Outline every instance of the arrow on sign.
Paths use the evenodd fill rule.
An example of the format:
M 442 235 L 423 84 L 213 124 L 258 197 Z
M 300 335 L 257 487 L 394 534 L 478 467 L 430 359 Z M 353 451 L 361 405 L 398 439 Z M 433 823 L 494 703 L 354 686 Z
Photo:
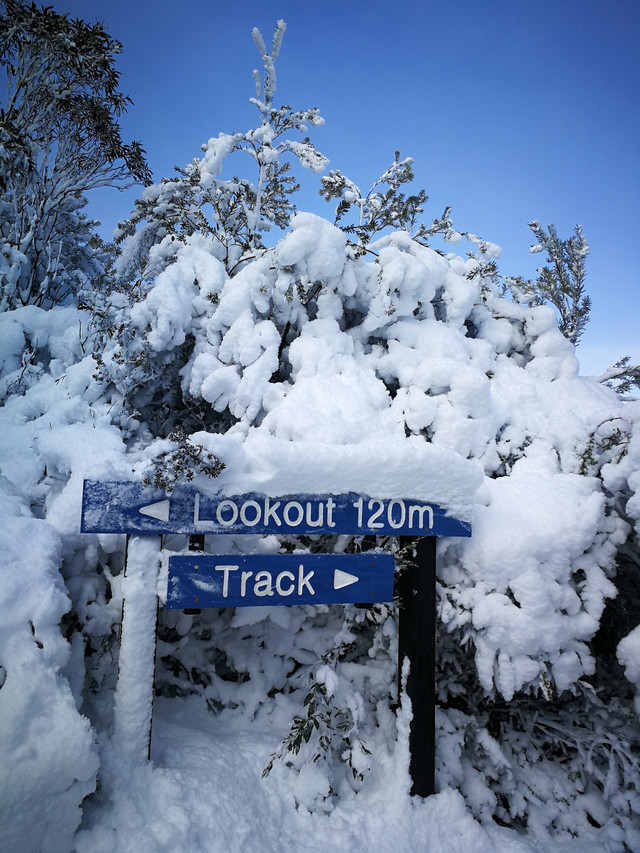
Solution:
M 359 581 L 359 577 L 349 573 L 339 570 L 335 570 L 333 583 L 334 589 L 340 589 L 351 585 Z
M 165 523 L 169 521 L 170 500 L 163 500 L 139 508 L 139 513 L 153 518 Z

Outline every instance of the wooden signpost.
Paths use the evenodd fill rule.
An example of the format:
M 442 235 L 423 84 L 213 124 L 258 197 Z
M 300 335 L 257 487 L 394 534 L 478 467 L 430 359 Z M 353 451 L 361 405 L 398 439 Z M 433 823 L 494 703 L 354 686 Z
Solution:
M 155 648 L 155 620 L 157 573 L 160 562 L 159 533 L 188 533 L 190 554 L 170 556 L 167 607 L 188 610 L 206 607 L 379 602 L 393 599 L 394 558 L 374 550 L 356 554 L 204 555 L 204 534 L 344 534 L 360 536 L 392 535 L 415 544 L 415 561 L 398 574 L 399 620 L 399 672 L 407 659 L 410 665 L 405 688 L 413 710 L 409 741 L 412 794 L 425 797 L 435 793 L 435 662 L 436 536 L 469 537 L 472 526 L 447 514 L 441 507 L 418 500 L 377 498 L 355 494 L 270 496 L 256 493 L 230 496 L 204 494 L 193 488 L 178 488 L 167 496 L 133 483 L 84 481 L 81 531 L 86 532 L 137 534 L 128 544 L 136 559 L 127 559 L 119 676 L 116 690 L 114 738 L 128 755 L 146 751 L 150 736 Z M 146 633 L 153 631 L 153 640 L 130 654 L 129 646 L 140 633 L 139 617 L 147 620 Z
M 412 721 L 409 734 L 411 791 L 413 795 L 425 797 L 435 793 L 435 741 L 436 597 L 436 539 L 432 537 L 422 537 L 415 542 L 415 563 L 406 567 L 398 575 L 398 684 L 400 689 L 403 660 L 408 659 L 410 664 L 406 684 L 406 692 L 412 707 Z

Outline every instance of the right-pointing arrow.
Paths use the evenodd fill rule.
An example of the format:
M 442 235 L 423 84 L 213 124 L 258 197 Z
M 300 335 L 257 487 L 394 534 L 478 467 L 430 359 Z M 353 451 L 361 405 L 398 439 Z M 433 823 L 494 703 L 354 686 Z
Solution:
M 170 501 L 167 499 L 139 508 L 139 513 L 153 518 L 166 523 L 169 519 Z
M 359 579 L 357 576 L 340 570 L 334 570 L 334 589 L 340 589 L 356 583 Z

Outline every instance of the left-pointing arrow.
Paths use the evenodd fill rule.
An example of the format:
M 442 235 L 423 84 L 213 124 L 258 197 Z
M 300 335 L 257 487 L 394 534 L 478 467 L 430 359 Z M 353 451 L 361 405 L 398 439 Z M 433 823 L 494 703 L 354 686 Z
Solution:
M 139 508 L 139 513 L 156 519 L 163 522 L 169 521 L 170 501 L 167 499 L 148 505 Z

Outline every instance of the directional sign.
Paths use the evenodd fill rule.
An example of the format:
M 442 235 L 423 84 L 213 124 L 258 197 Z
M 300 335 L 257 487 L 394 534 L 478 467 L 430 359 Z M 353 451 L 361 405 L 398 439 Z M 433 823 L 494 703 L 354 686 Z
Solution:
M 255 493 L 241 495 L 205 494 L 193 488 L 177 487 L 169 496 L 134 482 L 84 482 L 81 532 L 123 533 L 308 534 L 360 534 L 467 537 L 471 535 L 471 525 L 449 515 L 439 506 L 415 499 L 386 499 L 350 493 L 335 495 L 315 495 L 301 494 L 273 497 Z
M 368 603 L 393 600 L 394 559 L 392 555 L 375 552 L 357 554 L 301 554 L 197 556 L 176 555 L 169 558 L 169 581 L 166 607 L 176 609 L 328 603 Z

